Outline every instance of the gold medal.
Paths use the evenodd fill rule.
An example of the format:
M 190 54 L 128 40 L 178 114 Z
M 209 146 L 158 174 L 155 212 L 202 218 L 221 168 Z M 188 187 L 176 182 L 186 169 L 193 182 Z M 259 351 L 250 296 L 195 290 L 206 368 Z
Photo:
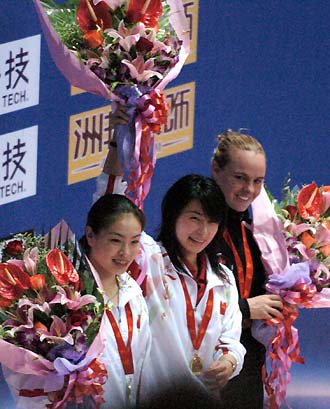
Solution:
M 201 374 L 203 367 L 203 363 L 201 358 L 199 357 L 197 353 L 195 353 L 193 358 L 192 359 L 190 363 L 190 367 L 193 373 L 197 376 L 198 376 Z

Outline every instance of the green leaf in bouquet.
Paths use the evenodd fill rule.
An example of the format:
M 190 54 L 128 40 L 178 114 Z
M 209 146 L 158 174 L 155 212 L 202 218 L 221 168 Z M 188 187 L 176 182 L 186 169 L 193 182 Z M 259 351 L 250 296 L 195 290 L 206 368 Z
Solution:
M 83 34 L 81 30 L 76 21 L 76 12 L 78 1 L 76 0 L 69 0 L 62 4 L 58 4 L 51 0 L 42 0 L 41 3 L 47 13 L 49 19 L 53 26 L 55 30 L 58 34 L 63 43 L 70 49 L 75 50 L 79 50 L 84 42 L 83 38 Z
M 100 328 L 101 320 L 101 316 L 98 316 L 98 318 L 92 321 L 90 325 L 87 328 L 85 333 L 86 335 L 86 343 L 88 347 L 91 345 L 98 333 Z
M 112 18 L 112 28 L 116 29 L 117 31 L 120 21 L 125 19 L 126 13 L 126 7 L 125 5 L 121 5 L 123 6 L 117 8 L 111 12 Z
M 1 324 L 11 318 L 10 315 L 8 315 L 5 311 L 0 309 L 0 339 L 1 337 L 1 330 L 3 330 L 1 326 Z

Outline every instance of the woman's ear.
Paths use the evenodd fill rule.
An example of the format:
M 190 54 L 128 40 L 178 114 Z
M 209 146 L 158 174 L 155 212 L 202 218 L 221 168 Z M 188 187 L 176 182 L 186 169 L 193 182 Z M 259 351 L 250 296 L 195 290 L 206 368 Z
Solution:
M 90 226 L 86 226 L 85 230 L 85 234 L 88 245 L 91 246 L 91 242 L 93 238 L 94 234 L 92 228 Z
M 220 170 L 219 166 L 215 160 L 212 160 L 211 167 L 212 176 L 214 177 L 218 174 Z

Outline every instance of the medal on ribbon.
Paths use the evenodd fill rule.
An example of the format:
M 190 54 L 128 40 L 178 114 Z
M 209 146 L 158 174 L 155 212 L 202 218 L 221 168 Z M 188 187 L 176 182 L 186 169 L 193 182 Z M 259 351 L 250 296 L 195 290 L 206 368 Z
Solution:
M 186 303 L 186 311 L 187 325 L 190 336 L 195 352 L 193 357 L 190 362 L 190 367 L 193 373 L 198 376 L 202 373 L 203 367 L 203 363 L 202 358 L 198 355 L 198 351 L 204 337 L 212 314 L 213 308 L 213 302 L 214 298 L 213 289 L 210 290 L 207 301 L 206 306 L 199 329 L 198 334 L 196 332 L 195 314 L 192 305 L 191 300 L 184 277 L 180 274 L 179 276 L 182 286 L 184 292 Z
M 196 353 L 195 352 L 194 356 L 190 362 L 190 367 L 192 371 L 196 376 L 200 376 L 203 368 L 203 362 L 199 355 Z

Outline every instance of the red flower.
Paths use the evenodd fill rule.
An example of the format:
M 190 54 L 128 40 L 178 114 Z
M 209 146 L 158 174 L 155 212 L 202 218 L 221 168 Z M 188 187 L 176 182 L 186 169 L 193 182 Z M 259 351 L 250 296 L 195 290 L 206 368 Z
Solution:
M 30 277 L 31 288 L 35 290 L 39 290 L 43 288 L 45 286 L 46 282 L 45 275 L 41 274 L 37 274 Z
M 63 285 L 70 283 L 79 283 L 79 275 L 70 261 L 67 256 L 58 249 L 54 249 L 47 254 L 46 259 L 46 263 L 48 267 L 58 284 Z
M 153 44 L 151 41 L 144 37 L 141 37 L 136 44 L 136 47 L 137 51 L 141 51 L 141 52 L 145 51 L 146 52 L 150 52 L 153 48 Z
M 111 27 L 112 21 L 112 16 L 110 12 L 110 8 L 103 0 L 96 5 L 95 6 L 91 0 L 81 0 L 78 6 L 76 18 L 77 22 L 81 29 L 85 33 L 97 29 L 97 25 L 103 30 Z
M 0 309 L 5 309 L 11 305 L 12 301 L 13 300 L 9 300 L 0 296 Z
M 88 320 L 88 314 L 84 313 L 86 312 L 77 311 L 73 311 L 72 314 L 69 315 L 69 319 L 68 320 L 72 326 L 83 326 Z
M 293 221 L 297 213 L 297 207 L 292 205 L 288 205 L 284 207 L 285 211 L 286 209 L 290 216 L 291 221 L 292 219 Z
M 13 300 L 18 298 L 22 295 L 25 290 L 30 288 L 30 278 L 28 274 L 24 272 L 21 268 L 14 264 L 10 263 L 0 263 L 0 296 L 5 299 L 9 300 Z
M 128 7 L 128 10 L 126 16 L 126 21 L 129 23 L 133 23 L 142 22 L 146 27 L 151 28 L 156 28 L 158 25 L 158 21 L 162 14 L 162 0 L 130 0 Z
M 300 216 L 304 219 L 308 220 L 312 218 L 319 219 L 322 213 L 324 206 L 322 194 L 320 190 L 314 182 L 303 187 L 299 192 L 297 198 L 298 209 Z
M 47 326 L 40 322 L 41 321 L 36 321 L 33 326 L 34 328 L 35 329 L 42 332 L 48 332 L 48 330 Z
M 91 30 L 86 33 L 85 33 L 83 37 L 88 47 L 93 48 L 97 48 L 101 46 L 103 41 L 103 38 L 99 31 L 95 30 Z
M 7 244 L 3 251 L 8 255 L 12 256 L 16 256 L 22 253 L 23 251 L 23 242 L 20 240 L 14 239 L 16 240 L 12 240 L 9 242 Z

